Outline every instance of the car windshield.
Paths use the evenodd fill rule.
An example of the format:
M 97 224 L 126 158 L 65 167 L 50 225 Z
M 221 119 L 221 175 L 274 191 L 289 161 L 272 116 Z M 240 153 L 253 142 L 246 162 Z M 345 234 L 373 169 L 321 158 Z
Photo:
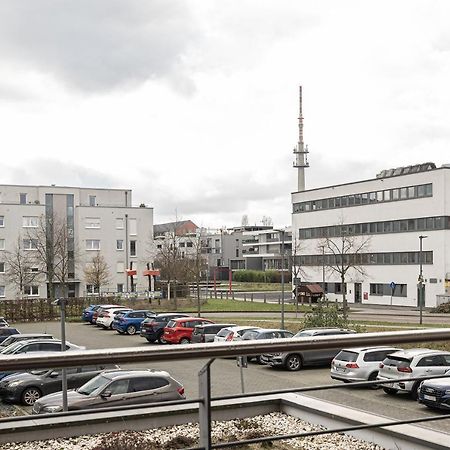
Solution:
M 9 346 L 0 352 L 3 354 L 13 354 L 16 350 L 22 346 L 23 342 L 19 341 L 19 342 L 14 343 Z
M 357 360 L 358 354 L 354 352 L 350 351 L 342 350 L 335 358 L 336 360 L 348 362 L 354 362 Z
M 386 366 L 392 366 L 402 368 L 409 367 L 411 362 L 412 361 L 406 358 L 405 358 L 389 356 L 383 360 L 383 364 Z
M 314 335 L 314 331 L 309 331 L 303 330 L 305 331 L 299 331 L 296 335 L 295 333 L 294 337 L 310 337 Z
M 34 369 L 36 370 L 31 370 L 27 372 L 31 374 L 34 375 L 43 375 L 48 372 L 49 372 L 49 369 Z M 54 370 L 50 370 L 50 372 L 52 371 Z
M 167 324 L 166 326 L 169 328 L 173 328 L 176 324 L 176 321 L 174 320 L 170 320 Z
M 89 381 L 79 388 L 77 390 L 78 393 L 86 395 L 90 395 L 93 392 L 100 388 L 105 386 L 110 383 L 111 380 L 101 375 L 98 375 Z
M 11 343 L 12 345 L 12 343 L 17 341 L 17 339 L 9 337 L 7 338 L 2 342 L 2 346 L 5 347 L 9 346 Z

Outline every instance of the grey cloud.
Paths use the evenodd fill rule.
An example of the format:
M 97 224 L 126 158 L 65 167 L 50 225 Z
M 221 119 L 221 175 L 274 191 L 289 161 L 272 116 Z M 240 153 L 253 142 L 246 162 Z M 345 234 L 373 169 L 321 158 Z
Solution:
M 34 96 L 29 92 L 18 87 L 2 83 L 0 86 L 0 99 L 4 101 L 23 101 L 28 100 Z
M 107 90 L 162 77 L 181 77 L 180 61 L 198 35 L 194 29 L 194 21 L 184 1 L 178 0 L 153 0 L 148 2 L 139 0 L 32 0 L 5 0 L 0 3 L 0 47 L 3 61 L 51 74 L 69 86 L 86 92 Z M 192 84 L 183 80 L 181 91 L 192 90 Z
M 41 158 L 36 160 L 31 160 L 21 167 L 7 167 L 3 165 L 2 172 L 8 174 L 8 178 L 7 182 L 15 184 L 38 184 L 45 185 L 54 184 L 64 186 L 97 187 L 101 188 L 105 187 L 118 188 L 122 187 L 119 179 L 104 173 L 78 165 L 70 163 L 65 163 L 57 160 Z

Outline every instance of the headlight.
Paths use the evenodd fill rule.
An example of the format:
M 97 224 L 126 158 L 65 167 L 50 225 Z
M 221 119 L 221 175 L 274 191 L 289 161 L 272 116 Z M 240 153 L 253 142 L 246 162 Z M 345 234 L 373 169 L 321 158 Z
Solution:
M 12 388 L 16 387 L 21 384 L 21 381 L 13 381 L 8 383 L 7 384 L 6 382 L 5 387 Z
M 62 406 L 52 405 L 54 406 L 49 405 L 51 406 L 47 406 L 42 409 L 43 411 L 51 413 L 62 411 Z

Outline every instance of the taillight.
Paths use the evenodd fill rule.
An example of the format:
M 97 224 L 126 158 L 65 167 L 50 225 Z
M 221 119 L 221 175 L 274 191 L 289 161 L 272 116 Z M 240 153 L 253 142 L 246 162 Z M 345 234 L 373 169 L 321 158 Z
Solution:
M 104 314 L 103 316 L 104 318 L 108 318 L 111 316 L 108 314 Z
M 360 367 L 355 363 L 347 363 L 346 366 L 347 368 L 351 368 L 356 369 Z
M 177 389 L 177 390 L 180 395 L 184 395 L 185 390 L 184 387 L 180 387 L 178 388 Z
M 397 367 L 397 371 L 405 373 L 412 373 L 412 369 L 408 366 L 406 367 Z
M 380 363 L 379 366 L 380 369 L 384 368 L 384 364 L 382 363 Z
M 234 336 L 234 332 L 231 332 L 227 335 L 226 340 L 227 341 L 232 341 Z

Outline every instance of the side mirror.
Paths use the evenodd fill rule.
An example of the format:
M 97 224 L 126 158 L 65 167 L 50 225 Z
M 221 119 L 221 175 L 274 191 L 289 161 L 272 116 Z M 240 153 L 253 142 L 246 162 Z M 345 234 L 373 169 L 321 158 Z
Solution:
M 107 398 L 111 397 L 112 393 L 110 390 L 106 390 L 102 392 L 100 396 L 103 398 Z

